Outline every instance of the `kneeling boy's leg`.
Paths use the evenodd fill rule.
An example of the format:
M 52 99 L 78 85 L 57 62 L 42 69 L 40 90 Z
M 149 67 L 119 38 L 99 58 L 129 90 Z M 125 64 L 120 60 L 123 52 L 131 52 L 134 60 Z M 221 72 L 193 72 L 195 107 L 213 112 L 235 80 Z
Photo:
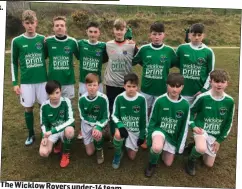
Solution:
M 114 146 L 115 150 L 114 158 L 112 164 L 112 165 L 114 169 L 118 169 L 120 165 L 120 163 L 122 156 L 122 148 L 124 140 L 125 139 L 121 138 L 119 130 L 116 127 L 115 132 L 115 133 L 113 141 Z
M 204 154 L 203 159 L 205 165 L 209 167 L 213 167 L 215 160 L 216 156 L 211 156 L 207 154 Z
M 40 146 L 39 152 L 40 156 L 44 157 L 48 157 L 52 150 L 53 144 L 54 143 L 50 140 L 46 139 L 42 139 Z M 43 140 L 46 140 L 46 143 L 44 144 Z
M 97 163 L 100 164 L 104 162 L 103 146 L 104 138 L 101 131 L 94 129 L 93 128 L 92 135 L 94 139 L 94 145 L 96 150 L 97 156 Z
M 127 149 L 128 155 L 128 157 L 132 160 L 134 160 L 136 156 L 136 154 L 138 150 L 137 142 L 139 138 L 139 137 L 132 132 L 128 131 L 128 137 L 126 138 L 125 145 Z
M 93 143 L 92 130 L 94 128 L 84 122 L 83 120 L 81 123 L 81 127 L 83 139 L 83 142 L 85 146 L 87 155 L 90 156 L 94 154 L 95 150 L 95 148 Z
M 173 162 L 175 157 L 176 147 L 171 144 L 167 141 L 166 140 L 163 148 L 163 150 L 162 159 L 166 166 L 171 166 Z

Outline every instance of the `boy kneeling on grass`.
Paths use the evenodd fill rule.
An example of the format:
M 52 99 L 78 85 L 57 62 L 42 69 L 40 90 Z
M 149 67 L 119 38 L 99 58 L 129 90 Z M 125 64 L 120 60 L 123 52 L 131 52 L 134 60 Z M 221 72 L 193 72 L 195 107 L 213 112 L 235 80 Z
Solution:
M 154 172 L 160 156 L 162 152 L 162 159 L 167 166 L 171 166 L 175 157 L 175 153 L 183 153 L 184 148 L 188 130 L 189 116 L 190 113 L 188 101 L 183 98 L 180 94 L 184 86 L 184 78 L 180 73 L 176 73 L 169 74 L 166 82 L 167 86 L 167 93 L 160 96 L 155 100 L 154 105 L 151 112 L 151 116 L 148 128 L 147 144 L 150 149 L 149 165 L 145 170 L 145 176 L 150 177 L 152 176 Z
M 53 144 L 57 142 L 58 139 L 61 139 L 63 144 L 62 157 L 60 162 L 60 166 L 64 168 L 69 164 L 69 159 L 70 149 L 74 135 L 74 120 L 72 107 L 71 102 L 68 98 L 61 97 L 61 87 L 60 82 L 53 80 L 47 82 L 46 87 L 46 91 L 49 96 L 49 100 L 45 101 L 42 105 L 40 109 L 40 115 L 42 134 L 42 139 L 39 150 L 40 156 L 44 157 L 48 157 L 52 150 Z
M 133 73 L 130 73 L 124 76 L 124 87 L 125 91 L 117 96 L 114 101 L 112 118 L 116 126 L 115 131 L 113 142 L 115 150 L 115 153 L 112 165 L 114 169 L 119 169 L 121 159 L 123 154 L 122 149 L 125 140 L 125 144 L 128 154 L 128 155 L 131 160 L 135 159 L 136 154 L 139 146 L 140 146 L 144 143 L 146 131 L 146 127 L 148 118 L 147 113 L 147 107 L 146 100 L 144 96 L 137 92 L 139 80 L 137 75 Z
M 191 106 L 191 110 L 190 127 L 192 128 L 195 142 L 187 162 L 185 169 L 188 174 L 194 176 L 195 174 L 195 164 L 196 160 L 202 156 L 204 164 L 209 167 L 213 166 L 215 159 L 221 143 L 223 141 L 226 139 L 231 129 L 234 113 L 234 102 L 233 98 L 224 92 L 228 84 L 229 74 L 225 71 L 220 69 L 216 69 L 210 73 L 210 81 L 211 89 L 208 91 L 199 95 Z
M 108 122 L 109 118 L 109 104 L 108 99 L 106 95 L 98 91 L 99 89 L 99 76 L 94 73 L 90 73 L 86 76 L 85 80 L 87 92 L 82 95 L 79 99 L 78 107 L 79 109 L 81 121 L 81 128 L 83 139 L 84 145 L 85 143 L 86 151 L 87 155 L 91 156 L 96 150 L 97 158 L 97 163 L 101 165 L 104 161 L 103 148 L 103 144 L 104 140 L 102 132 L 104 128 Z

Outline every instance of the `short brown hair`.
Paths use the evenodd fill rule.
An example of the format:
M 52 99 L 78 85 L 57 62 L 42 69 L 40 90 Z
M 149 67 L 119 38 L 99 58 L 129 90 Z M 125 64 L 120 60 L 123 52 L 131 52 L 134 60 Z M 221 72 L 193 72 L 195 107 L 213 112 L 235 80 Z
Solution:
M 113 26 L 113 27 L 117 29 L 121 29 L 126 28 L 126 23 L 123 19 L 119 18 L 115 20 Z
M 22 14 L 22 21 L 36 21 L 37 19 L 36 13 L 34 11 L 30 10 L 25 10 Z
M 181 87 L 179 86 L 184 85 L 184 77 L 179 73 L 170 73 L 168 76 L 166 83 L 167 84 L 171 86 L 172 87 Z
M 99 84 L 99 76 L 97 74 L 93 73 L 88 73 L 90 74 L 87 74 L 85 78 L 85 82 L 86 84 L 89 83 L 98 82 Z
M 66 17 L 64 16 L 55 16 L 53 19 L 53 23 L 58 20 L 64 20 L 62 21 L 66 22 Z
M 229 81 L 230 77 L 228 72 L 222 69 L 217 69 L 213 70 L 210 74 L 210 78 L 211 82 L 213 80 L 216 82 L 222 82 Z

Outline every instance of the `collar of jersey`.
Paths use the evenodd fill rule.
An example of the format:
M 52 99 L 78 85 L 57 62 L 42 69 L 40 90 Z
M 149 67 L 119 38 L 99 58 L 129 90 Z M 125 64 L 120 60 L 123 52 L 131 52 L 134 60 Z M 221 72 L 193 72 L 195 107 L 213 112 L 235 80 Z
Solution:
M 163 42 L 163 45 L 161 47 L 157 48 L 152 46 L 152 43 L 149 44 L 151 48 L 155 50 L 159 50 L 163 48 L 164 48 L 165 44 Z
M 69 36 L 67 36 L 67 38 L 63 40 L 58 40 L 60 39 L 56 38 L 55 34 L 54 36 L 55 40 L 59 42 L 64 42 L 68 40 Z
M 224 100 L 225 96 L 225 93 L 223 93 L 223 97 L 219 99 L 217 99 L 212 96 L 211 89 L 209 90 L 209 94 L 213 100 L 217 101 L 221 101 Z
M 123 92 L 123 96 L 126 100 L 131 101 L 133 101 L 137 99 L 138 97 L 138 92 L 135 93 L 137 94 L 133 97 L 129 97 L 126 95 L 126 91 Z
M 37 35 L 37 33 L 35 33 L 35 36 L 31 37 L 26 36 L 24 32 L 22 35 L 24 35 L 22 36 L 28 39 L 32 39 L 36 37 Z
M 206 46 L 202 43 L 200 46 L 196 46 L 192 45 L 191 41 L 189 44 L 192 49 L 197 50 L 201 50 Z
M 168 93 L 166 93 L 166 95 L 169 101 L 173 102 L 174 103 L 178 103 L 182 101 L 183 97 L 181 96 L 182 97 L 178 100 L 175 100 L 171 99 L 168 95 Z
M 59 103 L 56 105 L 52 105 L 49 99 L 49 105 L 53 108 L 58 108 L 60 106 L 61 102 L 63 99 L 63 97 L 61 97 Z

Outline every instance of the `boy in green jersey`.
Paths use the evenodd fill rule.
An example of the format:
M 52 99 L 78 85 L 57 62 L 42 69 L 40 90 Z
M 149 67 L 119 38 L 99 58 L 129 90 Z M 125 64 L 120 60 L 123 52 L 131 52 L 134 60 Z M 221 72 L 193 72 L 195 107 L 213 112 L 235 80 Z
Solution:
M 161 153 L 162 153 L 162 159 L 166 166 L 171 166 L 172 164 L 176 153 L 182 154 L 183 152 L 188 131 L 189 117 L 190 112 L 189 109 L 189 104 L 180 94 L 184 86 L 184 79 L 182 75 L 178 73 L 170 73 L 166 81 L 167 85 L 167 93 L 160 96 L 156 99 L 152 110 L 148 128 L 147 144 L 150 150 L 149 164 L 145 171 L 145 176 L 150 177 L 153 175 L 156 166 Z
M 80 96 L 85 93 L 87 92 L 86 84 L 85 83 L 85 79 L 88 73 L 95 73 L 98 75 L 100 83 L 99 84 L 99 89 L 98 89 L 102 94 L 103 92 L 103 86 L 101 82 L 101 78 L 102 64 L 106 62 L 107 62 L 106 46 L 107 45 L 103 42 L 98 41 L 98 40 L 100 36 L 100 26 L 98 22 L 92 21 L 87 24 L 86 31 L 88 38 L 88 40 L 84 39 L 78 41 L 79 53 L 79 59 L 80 63 L 79 72 L 79 94 Z M 77 139 L 82 139 L 82 134 L 80 130 Z
M 74 98 L 75 94 L 74 89 L 75 79 L 73 62 L 73 53 L 78 60 L 78 58 L 79 54 L 77 41 L 73 38 L 68 36 L 67 33 L 66 22 L 66 18 L 63 16 L 57 16 L 53 18 L 53 30 L 55 35 L 51 36 L 46 39 L 46 47 L 47 55 L 49 59 L 48 80 L 56 80 L 61 83 L 62 89 L 62 96 L 70 99 Z
M 234 112 L 235 107 L 233 98 L 224 92 L 228 84 L 229 76 L 227 72 L 219 69 L 216 69 L 210 73 L 210 81 L 211 89 L 208 91 L 199 95 L 191 106 L 190 127 L 192 128 L 195 142 L 195 146 L 193 147 L 187 162 L 185 170 L 190 175 L 195 175 L 195 163 L 197 159 L 203 156 L 203 161 L 208 167 L 212 167 L 214 163 L 215 159 L 221 143 L 226 139 L 231 129 L 233 120 Z
M 203 92 L 207 91 L 209 88 L 209 73 L 214 69 L 215 63 L 215 57 L 214 53 L 212 49 L 208 47 L 202 42 L 205 36 L 204 31 L 204 24 L 196 23 L 191 26 L 189 36 L 191 42 L 183 44 L 178 47 L 176 52 L 178 59 L 178 68 L 180 69 L 180 73 L 184 76 L 185 81 L 184 82 L 184 89 L 182 90 L 182 94 L 189 102 L 191 104 L 197 96 Z
M 44 44 L 44 36 L 36 33 L 37 21 L 36 12 L 29 10 L 25 10 L 22 15 L 22 23 L 26 31 L 25 33 L 21 35 L 16 37 L 12 40 L 11 47 L 11 65 L 12 81 L 14 88 L 14 92 L 18 95 L 20 95 L 20 103 L 24 106 L 25 110 L 25 120 L 28 131 L 29 132 L 27 140 L 25 142 L 25 146 L 31 145 L 34 141 L 35 137 L 34 130 L 34 123 L 33 106 L 36 101 L 41 105 L 48 97 L 45 90 L 46 81 L 47 81 L 46 65 L 45 61 Z M 20 86 L 18 80 L 18 67 L 20 67 Z
M 125 141 L 125 146 L 127 150 L 128 156 L 131 160 L 134 160 L 139 146 L 143 144 L 146 136 L 146 127 L 148 118 L 147 117 L 147 109 L 146 100 L 144 96 L 137 92 L 138 88 L 138 83 L 139 83 L 137 74 L 130 73 L 124 76 L 124 87 L 125 91 L 117 96 L 114 101 L 112 117 L 116 127 L 114 136 L 113 143 L 115 149 L 115 153 L 112 165 L 115 170 L 119 168 L 123 152 L 122 151 L 123 144 Z
M 90 156 L 96 151 L 97 157 L 97 163 L 100 164 L 104 162 L 103 147 L 103 143 L 104 139 L 103 138 L 102 131 L 108 122 L 109 118 L 109 104 L 108 99 L 105 94 L 98 91 L 99 87 L 99 76 L 94 73 L 88 73 L 85 80 L 87 92 L 82 95 L 79 99 L 78 106 L 80 114 L 81 122 L 81 128 L 83 137 L 83 141 L 85 145 L 86 149 L 86 153 Z
M 48 157 L 52 150 L 53 144 L 57 142 L 58 139 L 61 139 L 63 143 L 63 150 L 62 157 L 60 162 L 60 166 L 64 168 L 69 164 L 69 155 L 73 137 L 74 137 L 74 120 L 71 102 L 67 97 L 61 97 L 61 86 L 59 82 L 54 80 L 49 80 L 46 85 L 46 91 L 49 96 L 49 100 L 45 101 L 42 105 L 40 109 L 41 128 L 42 132 L 42 138 L 39 151 L 40 156 L 44 157 Z

